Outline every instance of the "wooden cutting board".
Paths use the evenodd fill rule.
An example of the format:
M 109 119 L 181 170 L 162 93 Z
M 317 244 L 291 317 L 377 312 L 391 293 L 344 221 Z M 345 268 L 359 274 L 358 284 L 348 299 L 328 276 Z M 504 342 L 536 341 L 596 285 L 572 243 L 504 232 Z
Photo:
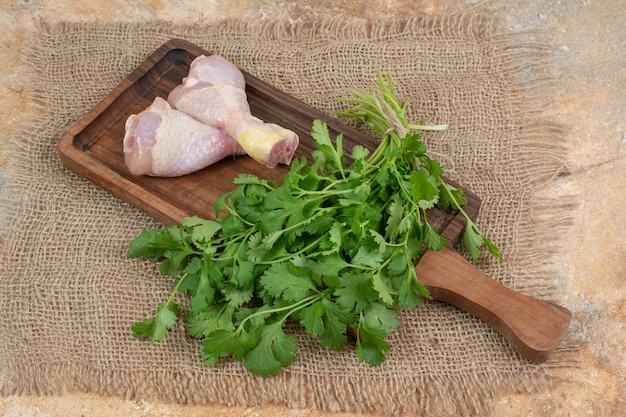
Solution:
M 67 131 L 58 144 L 59 156 L 66 167 L 166 225 L 179 223 L 182 218 L 195 215 L 214 219 L 213 205 L 218 198 L 235 188 L 232 180 L 242 172 L 279 182 L 287 171 L 285 166 L 269 169 L 246 156 L 225 159 L 203 170 L 179 178 L 159 178 L 131 175 L 124 164 L 123 149 L 124 125 L 129 115 L 139 113 L 152 103 L 156 96 L 167 98 L 168 93 L 186 77 L 193 58 L 211 53 L 183 40 L 172 39 L 161 46 L 88 113 Z M 449 242 L 443 251 L 428 251 L 416 265 L 417 276 L 430 291 L 434 299 L 452 304 L 481 318 L 498 330 L 524 357 L 537 362 L 545 361 L 561 340 L 569 324 L 571 314 L 562 307 L 514 292 L 492 280 L 454 251 L 465 225 L 465 217 L 451 210 L 434 210 L 429 215 L 429 221 Z M 295 157 L 308 156 L 316 148 L 310 134 L 313 119 L 320 119 L 327 123 L 332 137 L 339 133 L 344 134 L 344 146 L 349 149 L 358 143 L 373 150 L 377 144 L 374 139 L 354 129 L 335 118 L 309 106 L 244 71 L 248 99 L 252 113 L 266 122 L 276 123 L 296 132 L 301 140 Z M 465 210 L 471 218 L 476 219 L 480 205 L 479 197 L 457 184 L 452 184 L 463 189 L 468 201 Z

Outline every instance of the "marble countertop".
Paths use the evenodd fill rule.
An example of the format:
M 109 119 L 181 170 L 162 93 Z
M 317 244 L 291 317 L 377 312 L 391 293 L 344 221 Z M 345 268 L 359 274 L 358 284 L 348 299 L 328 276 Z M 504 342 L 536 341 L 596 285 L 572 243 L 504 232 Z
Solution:
M 289 1 L 247 0 L 243 1 L 193 0 L 82 1 L 60 0 L 0 0 L 0 25 L 3 29 L 2 42 L 3 58 L 0 62 L 0 177 L 0 191 L 5 181 L 7 160 L 4 151 L 13 131 L 36 110 L 28 105 L 27 89 L 22 76 L 27 69 L 23 61 L 24 40 L 35 31 L 39 20 L 47 22 L 70 21 L 91 22 L 120 21 L 140 22 L 159 19 L 180 23 L 200 18 L 209 19 L 248 16 L 259 19 L 286 15 L 295 20 L 302 16 L 312 18 L 341 14 L 354 17 L 405 17 L 420 13 L 445 13 L 476 8 L 500 17 L 506 29 L 512 31 L 543 31 L 554 46 L 554 66 L 561 79 L 560 92 L 550 105 L 549 115 L 570 128 L 567 139 L 569 146 L 568 163 L 572 173 L 537 191 L 548 196 L 573 195 L 581 202 L 573 214 L 571 233 L 562 243 L 557 265 L 565 283 L 562 303 L 574 313 L 570 336 L 581 345 L 577 356 L 581 366 L 560 370 L 560 378 L 547 390 L 533 394 L 501 392 L 495 400 L 496 416 L 622 416 L 626 406 L 626 294 L 626 227 L 621 215 L 626 198 L 626 0 L 577 0 L 567 1 L 519 0 L 385 0 L 321 0 Z M 0 414 L 7 416 L 182 416 L 319 416 L 323 414 L 313 410 L 290 410 L 279 406 L 260 409 L 218 406 L 184 406 L 118 399 L 78 393 L 70 393 L 61 397 L 0 397 Z

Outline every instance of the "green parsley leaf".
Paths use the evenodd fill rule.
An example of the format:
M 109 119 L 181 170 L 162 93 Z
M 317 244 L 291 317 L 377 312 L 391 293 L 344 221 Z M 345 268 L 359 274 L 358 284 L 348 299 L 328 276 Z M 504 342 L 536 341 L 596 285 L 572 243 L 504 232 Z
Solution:
M 181 223 L 183 227 L 191 229 L 191 237 L 193 241 L 199 244 L 210 242 L 213 237 L 221 228 L 221 224 L 215 221 L 207 220 L 202 219 L 196 216 L 182 219 Z
M 458 210 L 467 203 L 467 201 L 463 194 L 463 191 L 452 186 L 448 184 L 442 182 L 439 187 L 440 193 L 439 207 L 450 207 L 455 210 Z
M 355 255 L 351 260 L 350 264 L 359 266 L 368 267 L 374 269 L 380 267 L 383 260 L 382 254 L 380 252 L 378 247 L 371 249 L 365 246 L 360 246 L 357 251 Z
M 324 327 L 323 316 L 325 311 L 323 303 L 318 301 L 311 305 L 305 308 L 300 311 L 300 322 L 303 326 L 306 332 L 312 335 L 319 336 L 323 334 L 325 329 Z
M 253 288 L 241 288 L 233 286 L 225 286 L 223 291 L 225 299 L 231 307 L 237 308 L 251 301 L 253 296 Z
M 389 283 L 387 277 L 381 273 L 377 272 L 372 277 L 372 286 L 377 292 L 381 300 L 386 304 L 390 306 L 394 304 L 394 298 L 395 292 Z
M 205 337 L 200 346 L 200 351 L 201 357 L 205 366 L 213 366 L 221 358 L 230 356 L 234 342 L 235 336 L 235 332 L 230 330 L 218 329 L 211 332 Z
M 477 228 L 472 224 L 468 224 L 465 229 L 463 236 L 464 245 L 469 251 L 471 256 L 474 260 L 478 259 L 480 252 L 480 247 L 483 242 L 483 238 Z
M 378 297 L 378 293 L 372 285 L 371 281 L 367 275 L 357 272 L 343 274 L 339 279 L 341 286 L 335 289 L 333 293 L 336 298 L 336 303 L 345 309 L 350 311 L 361 312 L 372 304 Z
M 424 286 L 418 281 L 414 271 L 410 272 L 404 280 L 399 290 L 398 301 L 399 306 L 410 311 L 414 311 L 416 307 L 420 307 L 423 305 L 424 299 L 431 299 L 430 295 Z
M 378 303 L 373 303 L 361 316 L 357 330 L 357 350 L 359 359 L 371 365 L 377 365 L 384 361 L 385 357 L 384 353 L 389 350 L 390 346 L 385 339 L 398 325 L 396 311 L 388 309 L 384 306 Z
M 445 238 L 439 234 L 434 230 L 430 224 L 426 223 L 422 227 L 424 240 L 428 248 L 432 250 L 441 250 L 445 246 L 446 242 Z
M 156 260 L 161 259 L 169 250 L 176 250 L 180 248 L 180 231 L 178 227 L 174 227 L 164 230 L 145 230 L 129 244 L 128 253 L 128 258 L 136 258 L 143 257 Z
M 330 166 L 334 170 L 343 171 L 343 164 L 342 160 L 343 152 L 343 148 L 341 147 L 342 135 L 338 135 L 336 138 L 337 147 L 334 146 L 330 138 L 327 124 L 319 120 L 313 120 L 311 136 L 316 142 L 317 147 L 323 154 L 326 162 L 326 166 Z
M 351 156 L 355 161 L 362 160 L 364 160 L 369 155 L 370 151 L 366 148 L 360 145 L 355 145 L 352 149 Z
M 353 321 L 353 314 L 350 310 L 342 308 L 340 305 L 334 303 L 328 298 L 323 298 L 321 301 L 324 308 L 323 323 L 324 321 L 324 332 L 320 337 L 320 341 L 323 346 L 335 350 L 339 350 L 343 349 L 347 341 L 347 325 Z
M 264 287 L 268 294 L 276 298 L 281 298 L 288 301 L 298 301 L 308 296 L 315 288 L 310 279 L 305 272 L 305 269 L 296 267 L 296 266 L 287 262 L 272 264 L 263 274 L 260 279 L 260 283 Z
M 190 307 L 193 311 L 200 311 L 205 308 L 206 308 L 212 304 L 215 296 L 215 289 L 211 285 L 209 280 L 208 273 L 205 266 L 205 268 L 199 275 L 199 279 L 196 285 L 195 289 L 192 289 L 192 296 L 189 301 Z
M 358 329 L 357 348 L 357 356 L 360 361 L 364 361 L 370 365 L 375 366 L 381 363 L 385 360 L 385 352 L 389 350 L 390 346 L 388 342 L 385 341 L 383 333 L 378 329 L 372 329 L 364 324 L 360 324 Z
M 338 276 L 340 271 L 345 268 L 351 265 L 343 259 L 337 251 L 332 253 L 315 259 L 314 263 L 308 266 L 313 272 L 322 276 Z
M 411 194 L 414 201 L 416 201 L 418 206 L 424 209 L 432 208 L 438 202 L 439 196 L 439 189 L 434 178 L 427 170 L 422 168 L 422 169 L 412 172 L 410 176 L 411 180 Z
M 178 304 L 171 301 L 158 307 L 156 315 L 154 319 L 147 319 L 134 324 L 131 328 L 135 337 L 140 338 L 147 338 L 151 337 L 151 342 L 153 343 L 164 338 L 168 330 L 174 326 L 177 320 L 177 312 L 179 308 Z
M 267 325 L 262 329 L 259 343 L 256 347 L 245 354 L 244 358 L 246 367 L 251 373 L 265 377 L 272 376 L 278 374 L 282 368 L 288 366 L 296 360 L 297 344 L 297 340 L 295 336 L 287 336 L 282 329 L 283 322 L 278 322 L 273 324 Z
M 219 303 L 211 305 L 199 311 L 192 311 L 186 316 L 187 327 L 187 331 L 189 335 L 195 338 L 201 338 L 205 337 L 214 331 L 219 329 L 234 330 L 233 318 L 234 314 L 234 308 L 227 303 L 223 301 Z

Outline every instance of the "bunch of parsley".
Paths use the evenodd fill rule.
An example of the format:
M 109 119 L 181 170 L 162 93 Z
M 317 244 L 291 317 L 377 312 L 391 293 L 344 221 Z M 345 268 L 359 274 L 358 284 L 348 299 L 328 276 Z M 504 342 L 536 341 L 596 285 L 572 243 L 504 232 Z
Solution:
M 274 375 L 297 359 L 297 337 L 285 333 L 286 320 L 298 321 L 307 333 L 316 336 L 324 347 L 341 350 L 353 334 L 356 340 L 358 359 L 373 365 L 379 364 L 390 347 L 385 339 L 398 325 L 397 316 L 399 308 L 415 310 L 429 295 L 416 276 L 413 266 L 425 249 L 440 250 L 446 242 L 427 222 L 427 209 L 449 206 L 460 211 L 465 201 L 461 191 L 443 182 L 441 164 L 427 156 L 427 149 L 416 130 L 442 129 L 446 126 L 421 126 L 405 121 L 405 107 L 398 104 L 391 79 L 378 73 L 379 91 L 368 93 L 351 90 L 355 97 L 342 99 L 353 104 L 344 114 L 364 121 L 383 137 L 380 145 L 371 153 L 363 146 L 356 146 L 346 155 L 340 134 L 332 142 L 326 123 L 313 121 L 312 134 L 317 146 L 310 163 L 304 158 L 294 161 L 280 184 L 243 173 L 234 180 L 238 187 L 218 200 L 215 205 L 217 222 L 194 217 L 183 219 L 180 226 L 144 231 L 130 243 L 128 254 L 130 258 L 145 257 L 161 262 L 161 274 L 177 277 L 170 299 L 157 308 L 156 317 L 136 323 L 132 328 L 134 336 L 151 338 L 152 342 L 162 339 L 180 316 L 184 318 L 188 335 L 201 340 L 200 354 L 207 367 L 226 357 L 242 360 L 249 372 L 266 377 Z M 499 258 L 498 250 L 469 219 L 463 239 L 472 256 L 477 256 L 483 243 Z M 188 307 L 184 308 L 174 300 L 177 293 L 188 294 Z

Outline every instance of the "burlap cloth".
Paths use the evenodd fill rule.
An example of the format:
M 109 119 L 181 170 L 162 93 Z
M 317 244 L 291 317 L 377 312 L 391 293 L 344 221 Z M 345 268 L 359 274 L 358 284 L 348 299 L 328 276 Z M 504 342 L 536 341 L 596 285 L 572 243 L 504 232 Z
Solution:
M 478 224 L 500 246 L 507 263 L 501 264 L 486 255 L 477 263 L 488 275 L 523 293 L 558 301 L 559 278 L 553 269 L 555 242 L 568 221 L 562 203 L 535 198 L 532 190 L 564 172 L 562 129 L 542 117 L 542 107 L 548 103 L 551 82 L 549 71 L 550 46 L 525 34 L 505 34 L 480 14 L 442 17 L 417 17 L 407 22 L 330 21 L 313 24 L 278 21 L 230 21 L 179 26 L 161 22 L 142 24 L 42 24 L 27 53 L 33 77 L 26 81 L 34 104 L 45 110 L 15 134 L 8 151 L 10 163 L 2 196 L 3 221 L 0 284 L 0 393 L 5 394 L 56 394 L 74 390 L 137 398 L 157 397 L 166 401 L 239 405 L 284 404 L 288 406 L 397 415 L 406 414 L 489 415 L 495 394 L 503 389 L 530 391 L 550 382 L 554 369 L 570 361 L 566 342 L 547 364 L 535 365 L 524 360 L 493 330 L 484 323 L 450 306 L 432 302 L 414 314 L 404 313 L 385 363 L 375 368 L 358 363 L 353 349 L 337 352 L 322 349 L 317 341 L 297 331 L 300 341 L 299 361 L 273 379 L 252 378 L 240 362 L 224 361 L 207 370 L 198 358 L 196 341 L 186 337 L 180 325 L 162 342 L 155 345 L 131 337 L 130 324 L 150 315 L 169 294 L 172 280 L 159 275 L 155 263 L 126 259 L 127 245 L 142 229 L 159 226 L 154 220 L 64 168 L 54 147 L 63 133 L 163 42 L 178 36 L 227 57 L 240 67 L 333 116 L 344 105 L 334 100 L 351 88 L 368 89 L 375 85 L 375 69 L 393 75 L 400 98 L 410 98 L 412 116 L 421 116 L 429 123 L 449 123 L 449 131 L 426 136 L 432 152 L 444 163 L 450 177 L 466 185 L 484 199 Z

